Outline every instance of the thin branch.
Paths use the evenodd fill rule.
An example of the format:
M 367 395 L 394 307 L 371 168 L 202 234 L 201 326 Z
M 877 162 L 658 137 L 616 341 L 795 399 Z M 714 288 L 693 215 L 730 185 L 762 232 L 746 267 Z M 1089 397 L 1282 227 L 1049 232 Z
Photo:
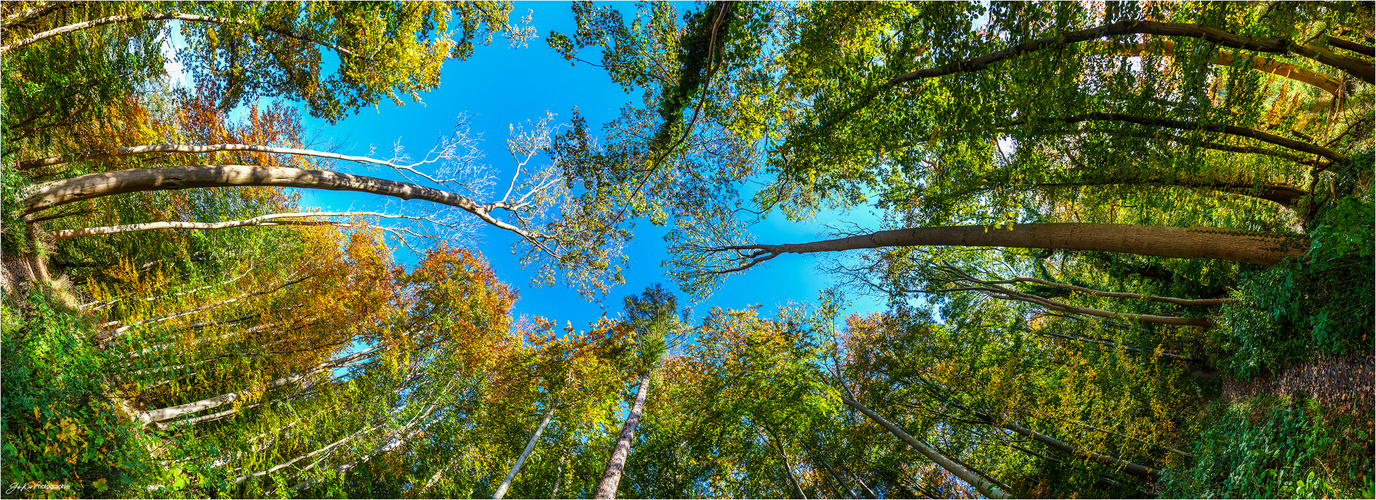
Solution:
M 149 13 L 134 15 L 117 15 L 64 26 L 42 32 L 0 47 L 0 54 L 49 38 L 73 32 L 116 23 L 127 22 L 166 20 L 174 20 L 223 24 L 252 25 L 248 20 L 180 13 Z M 346 57 L 355 57 L 355 53 L 347 49 L 326 42 L 295 34 L 279 28 L 271 27 L 263 27 L 267 31 L 282 36 L 327 47 Z

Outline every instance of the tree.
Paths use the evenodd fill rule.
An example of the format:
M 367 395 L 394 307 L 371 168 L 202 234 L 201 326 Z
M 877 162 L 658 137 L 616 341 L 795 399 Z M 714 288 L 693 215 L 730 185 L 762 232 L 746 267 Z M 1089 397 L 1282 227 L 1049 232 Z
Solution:
M 655 283 L 639 296 L 627 296 L 624 301 L 627 321 L 636 340 L 636 355 L 632 364 L 632 372 L 638 376 L 637 390 L 618 438 L 596 489 L 595 498 L 615 498 L 617 490 L 636 431 L 642 417 L 646 398 L 654 374 L 660 366 L 661 359 L 668 348 L 668 336 L 677 330 L 677 302 L 674 295 Z

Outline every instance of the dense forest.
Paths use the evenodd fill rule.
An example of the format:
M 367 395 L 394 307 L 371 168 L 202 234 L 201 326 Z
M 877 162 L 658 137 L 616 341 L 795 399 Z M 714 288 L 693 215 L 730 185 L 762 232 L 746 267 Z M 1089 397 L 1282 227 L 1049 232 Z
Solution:
M 3 433 L 0 475 L 6 497 L 639 497 L 938 498 L 959 497 L 1376 497 L 1373 409 L 1373 268 L 1374 27 L 1372 2 L 759 2 L 572 4 L 573 31 L 545 32 L 517 6 L 498 2 L 6 2 L 1 6 L 3 333 Z M 464 169 L 475 148 L 460 130 L 417 159 L 350 152 L 315 140 L 308 123 L 335 123 L 365 110 L 445 91 L 440 68 L 507 39 L 597 70 L 633 98 L 605 124 L 579 112 L 512 129 L 504 145 L 519 164 L 503 178 Z M 809 253 L 834 287 L 779 307 L 691 308 L 735 279 L 800 255 Z M 522 314 L 514 305 L 527 277 L 498 276 L 483 253 L 518 252 L 535 286 L 568 287 L 608 313 L 590 324 Z M 627 242 L 648 228 L 664 228 L 670 281 L 621 298 L 610 293 L 628 271 Z M 324 211 L 301 200 L 314 189 L 407 200 L 426 209 Z M 831 226 L 811 241 L 769 241 L 751 229 L 764 221 Z M 458 234 L 516 234 L 517 246 L 488 248 Z M 192 84 L 176 85 L 165 70 L 175 57 Z M 853 297 L 880 297 L 880 309 L 855 312 Z M 870 222 L 839 217 L 861 207 L 881 215 Z

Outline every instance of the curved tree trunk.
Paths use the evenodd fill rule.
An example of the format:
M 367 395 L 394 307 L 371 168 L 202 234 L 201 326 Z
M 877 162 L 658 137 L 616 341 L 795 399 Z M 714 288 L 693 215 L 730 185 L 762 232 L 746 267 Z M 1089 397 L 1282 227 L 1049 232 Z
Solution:
M 1257 56 L 1247 56 L 1235 57 L 1234 53 L 1219 51 L 1212 64 L 1223 66 L 1231 65 L 1236 59 L 1246 59 L 1251 65 L 1252 69 L 1272 74 L 1317 87 L 1331 94 L 1340 94 L 1342 82 L 1329 76 L 1302 67 Z M 1122 46 L 1109 42 L 1102 42 L 1097 48 L 1113 54 L 1125 56 L 1159 55 L 1174 57 L 1175 43 L 1167 39 L 1159 39 L 1133 45 Z
M 346 155 L 324 151 L 266 146 L 251 144 L 225 144 L 192 145 L 188 144 L 159 144 L 132 146 L 83 152 L 42 158 L 20 162 L 15 168 L 21 171 L 39 167 L 55 166 L 77 161 L 96 160 L 155 153 L 169 153 L 196 154 L 218 152 L 231 152 L 235 151 L 306 156 L 373 164 L 395 168 L 403 168 L 407 167 L 393 162 L 362 156 Z
M 135 419 L 141 424 L 157 423 L 176 419 L 180 417 L 230 404 L 248 395 L 248 390 L 229 393 L 193 402 L 175 406 L 140 412 Z M 381 346 L 370 349 L 321 363 L 306 369 L 284 377 L 279 378 L 267 384 L 265 390 L 271 390 L 305 380 L 310 375 L 341 366 L 367 358 L 377 353 Z
M 708 250 L 714 252 L 735 252 L 739 258 L 749 259 L 745 264 L 716 272 L 738 271 L 785 253 L 813 253 L 902 246 L 961 246 L 1029 248 L 1101 251 L 1176 258 L 1208 258 L 1271 266 L 1287 256 L 1301 253 L 1304 243 L 1304 236 L 1289 236 L 1207 227 L 1183 228 L 1164 226 L 1086 223 L 1032 223 L 998 227 L 976 226 L 923 227 L 881 231 L 869 234 L 795 244 L 761 244 L 728 246 Z
M 594 495 L 595 499 L 614 499 L 637 427 L 641 419 L 645 400 L 647 396 L 651 373 L 647 372 L 641 379 L 639 389 L 604 472 L 598 484 Z
M 1182 36 L 1201 39 L 1226 47 L 1254 51 L 1283 54 L 1292 52 L 1339 69 L 1370 83 L 1376 78 L 1369 69 L 1371 65 L 1355 59 L 1336 55 L 1325 49 L 1299 45 L 1288 39 L 1255 37 L 1234 34 L 1215 28 L 1198 24 L 1129 20 L 1125 20 L 1094 28 L 1061 33 L 1057 36 L 1037 39 L 981 56 L 936 67 L 910 72 L 894 78 L 886 85 L 893 85 L 902 82 L 957 73 L 981 70 L 991 64 L 1027 53 L 1113 36 L 1139 34 L 1166 36 Z
M 1159 478 L 1159 471 L 1152 468 L 1080 449 L 1056 439 L 1009 422 L 997 423 L 990 415 L 978 414 L 979 418 L 992 425 L 1010 430 L 1052 447 L 1077 456 L 1083 457 L 1095 462 L 1116 467 L 1121 467 L 1125 472 L 1145 478 L 1154 480 Z
M 967 483 L 973 486 L 982 494 L 989 498 L 1010 498 L 1008 494 L 967 469 L 957 464 L 907 433 L 846 394 L 842 392 L 840 396 L 843 402 L 859 411 L 941 467 Z
M 418 199 L 459 208 L 475 215 L 487 223 L 518 234 L 533 241 L 537 238 L 528 232 L 494 218 L 490 213 L 494 209 L 510 207 L 503 202 L 481 205 L 460 194 L 414 184 L 336 172 L 279 167 L 235 165 L 192 165 L 134 169 L 89 174 L 35 185 L 25 192 L 22 207 L 25 214 L 68 203 L 133 192 L 236 186 L 266 186 L 365 192 L 407 200 Z
M 353 227 L 351 223 L 326 220 L 294 220 L 303 217 L 366 217 L 420 219 L 424 217 L 394 215 L 372 212 L 297 212 L 287 213 L 269 214 L 241 220 L 214 222 L 165 221 L 51 231 L 47 234 L 55 240 L 77 237 L 104 235 L 163 229 L 189 229 L 210 230 L 249 227 L 292 225 L 299 226 L 316 226 L 323 225 Z
M 81 22 L 52 29 L 21 39 L 0 47 L 0 54 L 49 38 L 69 33 L 112 24 L 145 21 L 176 20 L 186 22 L 201 22 L 219 24 L 235 24 L 243 26 L 252 26 L 251 22 L 247 20 L 171 12 L 158 12 L 133 15 L 118 15 Z M 342 56 L 354 56 L 353 52 L 338 46 L 291 33 L 287 31 L 266 26 L 263 30 L 285 37 L 321 45 L 333 49 Z

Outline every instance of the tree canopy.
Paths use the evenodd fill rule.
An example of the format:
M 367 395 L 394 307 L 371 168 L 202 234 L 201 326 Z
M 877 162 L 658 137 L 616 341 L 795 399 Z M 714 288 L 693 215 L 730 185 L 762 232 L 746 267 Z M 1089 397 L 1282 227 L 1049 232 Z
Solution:
M 0 6 L 0 200 L 3 390 L 2 466 L 7 496 L 679 498 L 1335 497 L 1376 495 L 1372 373 L 1376 262 L 1372 192 L 1376 144 L 1376 12 L 1363 2 L 746 2 L 571 4 L 571 30 L 541 33 L 508 2 L 16 2 Z M 364 109 L 422 102 L 496 38 L 596 72 L 635 98 L 598 125 L 585 109 L 509 127 L 503 167 L 485 166 L 482 133 L 463 118 L 422 156 L 359 154 L 318 138 L 312 123 L 342 124 Z M 571 288 L 596 309 L 627 280 L 631 240 L 663 225 L 668 284 L 653 283 L 586 325 L 522 313 L 519 292 L 480 237 L 488 227 L 510 237 L 532 284 Z M 826 290 L 782 304 L 701 307 L 717 293 L 783 286 L 749 278 L 798 255 L 813 255 Z M 326 209 L 307 201 L 318 190 L 425 203 Z M 809 241 L 776 241 L 761 227 L 827 225 Z M 167 75 L 171 62 L 183 65 L 189 85 Z M 857 295 L 884 301 L 861 308 Z

